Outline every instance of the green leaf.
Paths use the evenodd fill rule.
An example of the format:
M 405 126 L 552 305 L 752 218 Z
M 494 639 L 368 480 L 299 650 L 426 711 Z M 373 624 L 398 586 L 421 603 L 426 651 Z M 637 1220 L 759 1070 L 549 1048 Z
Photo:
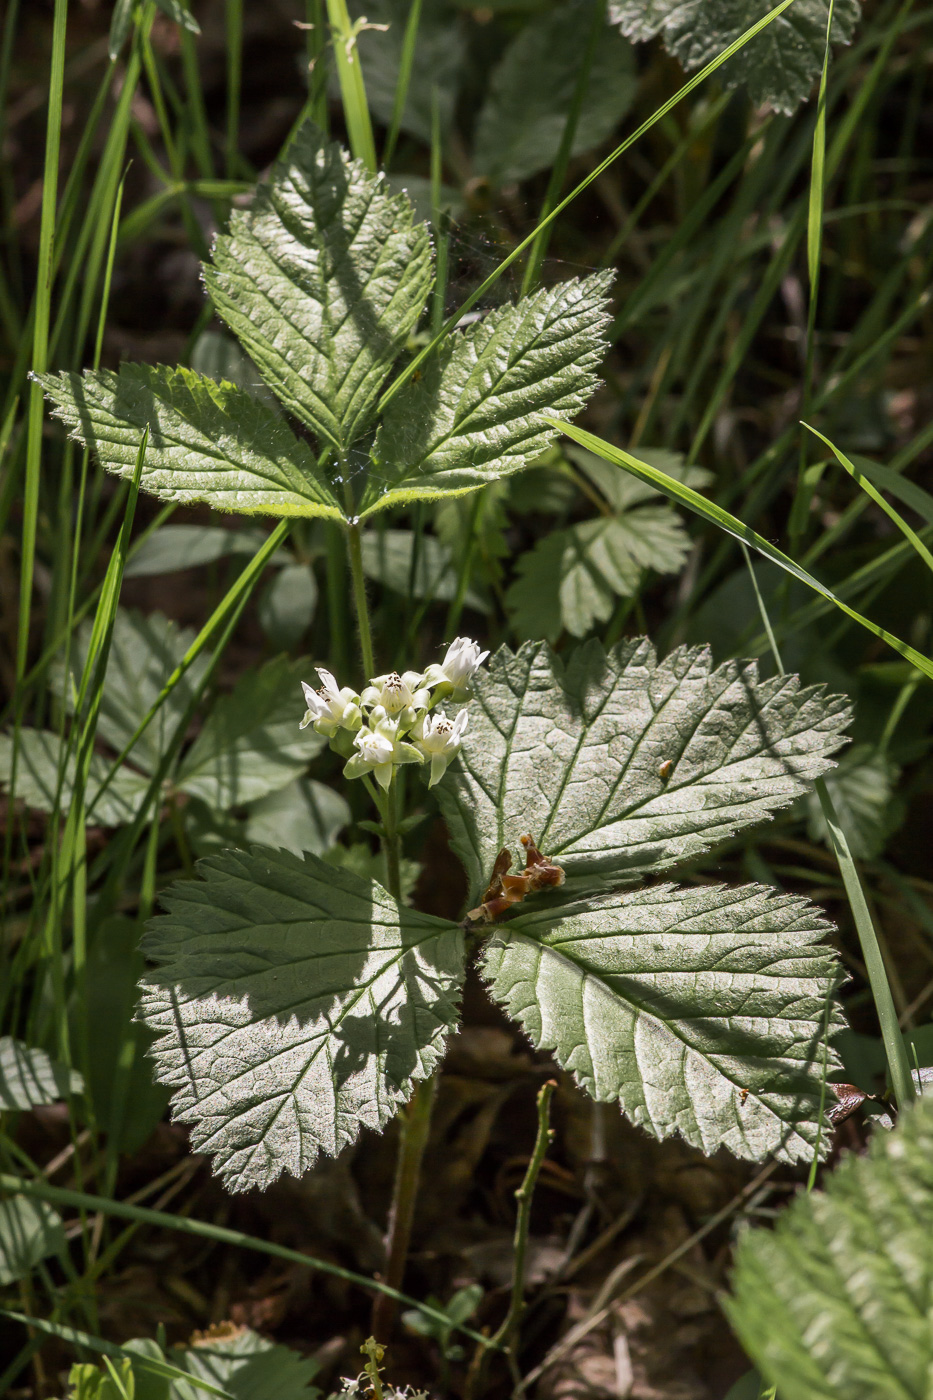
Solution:
M 222 526 L 167 524 L 154 531 L 132 555 L 124 570 L 124 578 L 141 577 L 164 574 L 212 563 L 222 558 L 241 554 L 254 555 L 266 538 L 266 531 L 249 528 L 228 529 Z
M 474 144 L 474 167 L 497 185 L 526 178 L 551 165 L 558 153 L 588 41 L 587 22 L 579 5 L 570 3 L 533 17 L 509 46 L 492 76 L 489 91 L 478 119 Z M 577 156 L 606 140 L 631 106 L 637 86 L 631 45 L 608 27 L 596 50 L 577 125 L 572 153 Z
M 595 273 L 581 280 L 571 279 L 488 313 L 464 331 L 452 333 L 390 402 L 375 442 L 373 474 L 363 498 L 363 515 L 400 502 L 465 492 L 522 469 L 542 453 L 555 434 L 546 419 L 572 417 L 584 407 L 597 383 L 597 369 L 604 355 L 611 273 Z
M 318 1362 L 282 1345 L 275 1344 L 248 1328 L 224 1325 L 212 1329 L 185 1348 L 172 1348 L 170 1360 L 193 1377 L 223 1389 L 237 1400 L 314 1400 L 321 1392 L 310 1384 L 319 1367 Z M 205 1393 L 182 1381 L 175 1381 L 171 1387 L 170 1400 L 196 1400 Z
M 455 1025 L 463 962 L 463 932 L 451 923 L 399 907 L 382 888 L 307 855 L 303 859 L 257 847 L 250 853 L 226 852 L 198 863 L 203 879 L 173 885 L 163 901 L 169 912 L 150 923 L 143 950 L 160 968 L 144 980 L 141 1014 L 159 1037 L 153 1049 L 158 1079 L 172 1086 L 175 1117 L 193 1124 L 192 1148 L 215 1154 L 216 1167 L 232 1191 L 267 1186 L 286 1170 L 296 1176 L 311 1168 L 320 1150 L 335 1154 L 365 1126 L 380 1128 L 410 1094 L 413 1081 L 427 1077 L 439 1061 L 447 1033 Z
M 0 1200 L 0 1286 L 9 1284 L 28 1275 L 37 1264 L 50 1255 L 64 1253 L 67 1247 L 60 1215 L 50 1204 L 21 1195 L 16 1195 Z
M 197 738 L 183 758 L 174 785 L 214 807 L 224 809 L 256 800 L 290 783 L 326 744 L 321 735 L 298 728 L 304 710 L 299 681 L 310 673 L 310 663 L 281 656 L 242 676 L 230 694 L 218 698 Z
M 274 647 L 289 648 L 298 643 L 311 625 L 317 605 L 318 589 L 314 571 L 310 563 L 286 563 L 265 588 L 259 600 L 258 613 L 260 625 Z
M 432 91 L 436 86 L 442 131 L 450 127 L 457 98 L 459 73 L 464 57 L 464 37 L 460 19 L 443 0 L 424 0 L 419 19 L 410 83 L 400 127 L 430 146 L 432 122 Z M 356 51 L 359 55 L 368 103 L 375 117 L 387 128 L 391 126 L 405 30 L 412 0 L 353 0 L 347 5 L 351 20 L 365 19 L 368 25 L 388 25 L 385 31 L 367 28 L 359 34 Z
M 419 320 L 433 281 L 430 241 L 426 224 L 415 224 L 407 197 L 389 194 L 383 177 L 371 174 L 308 123 L 301 128 L 267 184 L 260 185 L 251 210 L 232 214 L 229 234 L 218 237 L 213 252 L 213 266 L 204 267 L 205 282 L 216 307 L 286 408 L 340 454 L 368 427 L 386 373 Z
M 518 577 L 505 596 L 518 636 L 555 640 L 563 628 L 581 638 L 597 622 L 608 621 L 618 599 L 637 593 L 647 567 L 666 574 L 679 571 L 689 549 L 689 540 L 674 511 L 663 505 L 643 505 L 637 510 L 613 516 L 601 516 L 543 536 L 532 549 L 520 557 L 517 566 Z
M 810 94 L 823 62 L 830 0 L 795 0 L 794 4 L 722 66 L 721 73 L 726 85 L 746 84 L 753 103 L 768 103 L 780 112 L 792 113 Z M 668 51 L 689 70 L 703 67 L 775 7 L 769 0 L 668 0 L 610 0 L 610 18 L 631 40 L 644 41 L 661 33 Z M 835 0 L 832 36 L 833 42 L 849 42 L 860 18 L 859 0 Z
M 351 822 L 351 812 L 345 798 L 329 786 L 309 779 L 299 779 L 251 804 L 245 830 L 246 840 L 301 855 L 306 852 L 321 856 L 332 847 L 340 832 Z
M 759 1161 L 772 1154 L 782 1161 L 811 1160 L 820 1133 L 819 1106 L 823 1059 L 822 1035 L 827 998 L 840 975 L 836 955 L 820 944 L 830 927 L 809 902 L 756 886 L 684 888 L 665 884 L 576 903 L 542 895 L 536 907 L 498 927 L 483 959 L 493 996 L 521 1023 L 537 1048 L 550 1050 L 596 1100 L 617 1102 L 634 1122 L 662 1140 L 676 1133 L 708 1154 L 725 1145 L 738 1157 Z M 829 1026 L 842 1027 L 842 1015 L 835 1009 Z M 829 1052 L 829 1069 L 839 1068 L 838 1057 Z M 822 1153 L 830 1134 L 823 1124 Z
M 159 612 L 146 615 L 133 611 L 119 610 L 116 614 L 97 727 L 98 737 L 119 753 L 131 741 L 137 727 L 184 656 L 194 637 L 194 631 L 178 627 L 176 623 Z M 134 745 L 131 754 L 133 765 L 149 773 L 156 769 L 170 739 L 192 699 L 209 663 L 209 655 L 201 654 L 172 689 L 156 716 Z M 91 635 L 91 624 L 81 626 L 71 650 L 70 678 L 66 679 L 58 667 L 58 682 L 68 708 L 73 710 L 74 690 L 82 672 Z
M 216 509 L 279 516 L 318 516 L 343 519 L 343 512 L 317 465 L 308 444 L 295 437 L 282 418 L 242 390 L 181 368 L 125 364 L 117 374 L 107 370 L 37 376 L 54 406 L 53 411 L 72 431 L 72 435 L 92 449 L 107 470 L 124 477 L 132 476 L 142 434 L 148 426 L 149 439 L 141 481 L 142 488 L 164 499 L 181 503 L 205 501 Z
M 774 1230 L 750 1229 L 740 1236 L 732 1280 L 733 1296 L 723 1304 L 742 1343 L 768 1382 L 777 1382 L 782 1400 L 922 1400 L 929 1395 L 933 1356 L 929 1296 L 933 1264 L 933 1099 L 928 1095 L 900 1114 L 895 1132 L 875 1132 L 865 1156 L 846 1154 L 821 1191 L 802 1194 L 779 1216 Z
M 363 569 L 368 577 L 405 596 L 450 602 L 456 594 L 458 579 L 452 564 L 450 550 L 438 539 L 422 531 L 418 536 L 411 530 L 387 529 L 363 534 L 361 541 Z M 468 589 L 464 600 L 467 606 L 486 612 L 486 605 L 473 589 Z M 412 560 L 417 537 L 417 563 L 412 572 Z
M 904 804 L 893 796 L 900 769 L 885 756 L 864 744 L 853 748 L 842 757 L 836 771 L 827 777 L 826 781 L 835 810 L 848 839 L 852 855 L 857 859 L 870 859 L 879 856 L 892 832 L 897 829 L 904 817 Z M 833 848 L 829 833 L 818 797 L 812 793 L 807 796 L 808 827 L 811 838 Z
M 503 647 L 475 678 L 470 720 L 459 757 L 436 792 L 455 848 L 466 866 L 472 892 L 483 890 L 500 847 L 514 847 L 522 833 L 531 832 L 540 848 L 574 875 L 595 874 L 629 878 L 665 869 L 703 851 L 787 804 L 833 764 L 830 755 L 842 744 L 850 707 L 844 697 L 826 695 L 822 687 L 801 688 L 798 678 L 788 674 L 761 681 L 755 661 L 731 661 L 715 668 L 708 649 L 678 649 L 661 662 L 647 639 L 624 642 L 607 654 L 597 640 L 588 642 L 561 660 L 544 644 L 526 644 L 515 654 Z
M 88 1036 L 87 1089 L 98 1128 L 105 1132 L 114 1152 L 134 1153 L 144 1145 L 166 1113 L 169 1096 L 163 1087 L 153 1081 L 148 1053 L 153 1038 L 145 1026 L 133 1021 L 138 982 L 146 968 L 139 946 L 139 923 L 122 915 L 103 919 L 91 933 L 82 1003 L 75 992 L 69 1009 L 73 1044 Z
M 185 0 L 156 0 L 156 5 L 167 17 L 194 34 L 200 34 L 200 28 Z
M 0 1038 L 0 1110 L 22 1110 L 37 1106 L 50 1104 L 83 1092 L 84 1082 L 81 1074 L 52 1059 L 43 1049 L 30 1047 L 8 1035 Z
M 16 763 L 16 796 L 30 808 L 49 813 L 54 809 L 62 741 L 57 733 L 24 728 L 19 731 L 19 745 Z M 123 765 L 98 802 L 97 795 L 112 765 L 99 754 L 92 754 L 85 792 L 86 805 L 93 808 L 91 821 L 105 827 L 122 825 L 132 820 L 147 789 L 147 778 Z M 76 756 L 73 751 L 65 768 L 61 789 L 59 808 L 64 813 L 70 807 L 76 773 Z M 13 766 L 13 737 L 0 734 L 0 783 L 10 783 Z

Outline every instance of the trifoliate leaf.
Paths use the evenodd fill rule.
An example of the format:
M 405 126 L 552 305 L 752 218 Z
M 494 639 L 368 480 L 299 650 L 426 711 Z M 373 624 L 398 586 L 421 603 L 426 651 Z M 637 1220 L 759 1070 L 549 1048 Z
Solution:
M 298 729 L 304 711 L 299 682 L 310 673 L 309 663 L 281 656 L 242 676 L 231 693 L 218 699 L 193 745 L 184 756 L 175 779 L 176 786 L 216 808 L 226 808 L 257 800 L 293 781 L 327 742 L 318 734 Z
M 489 91 L 477 123 L 473 156 L 476 169 L 497 185 L 526 178 L 551 165 L 557 155 L 575 93 L 578 74 L 588 46 L 591 21 L 588 8 L 565 3 L 541 15 L 534 15 L 508 47 L 492 76 Z M 579 155 L 607 139 L 631 105 L 636 88 L 632 48 L 618 33 L 606 28 L 596 47 L 575 132 L 572 154 Z
M 827 785 L 840 822 L 845 832 L 853 856 L 858 859 L 870 859 L 880 854 L 888 838 L 903 820 L 904 806 L 893 794 L 899 771 L 887 756 L 878 752 L 868 745 L 857 745 L 844 755 L 836 771 L 827 778 Z M 814 794 L 807 794 L 808 831 L 811 839 L 821 841 L 832 849 L 832 844 L 818 797 Z
M 426 224 L 415 224 L 407 197 L 389 194 L 384 178 L 373 175 L 308 123 L 301 128 L 267 183 L 260 186 L 250 211 L 233 213 L 229 234 L 217 237 L 212 265 L 204 268 L 205 283 L 216 307 L 286 408 L 340 454 L 367 428 L 386 373 L 422 314 L 433 280 L 430 241 Z
M 581 280 L 572 279 L 494 310 L 466 330 L 451 334 L 390 402 L 375 442 L 373 474 L 363 498 L 363 514 L 405 501 L 462 493 L 523 468 L 542 452 L 553 436 L 545 417 L 572 418 L 585 404 L 597 384 L 596 372 L 604 353 L 611 273 L 597 273 Z
M 678 572 L 689 549 L 689 540 L 674 510 L 664 505 L 645 505 L 622 514 L 600 516 L 545 535 L 517 561 L 517 578 L 507 592 L 506 599 L 513 625 L 520 637 L 556 640 L 563 628 L 581 638 L 595 623 L 608 621 L 619 598 L 635 595 L 648 567 L 659 573 Z
M 624 642 L 607 654 L 595 639 L 574 650 L 564 663 L 546 644 L 525 644 L 516 655 L 503 647 L 475 677 L 469 725 L 459 756 L 436 792 L 456 850 L 465 864 L 473 893 L 483 890 L 500 847 L 515 848 L 520 834 L 531 832 L 539 848 L 574 874 L 607 874 L 629 878 L 670 867 L 785 806 L 832 765 L 831 755 L 843 742 L 849 707 L 845 697 L 827 696 L 822 687 L 801 688 L 796 675 L 759 680 L 756 662 L 728 662 L 715 668 L 708 650 L 680 648 L 660 662 L 651 644 L 644 639 Z
M 45 812 L 54 811 L 62 742 L 58 733 L 24 728 L 19 731 L 19 745 L 16 759 L 15 794 L 30 808 Z M 92 753 L 84 797 L 91 823 L 107 827 L 122 825 L 132 820 L 147 789 L 148 780 L 124 764 L 100 799 L 97 795 L 112 765 L 101 755 Z M 76 754 L 72 752 L 66 764 L 59 797 L 59 810 L 66 814 L 72 802 L 76 772 Z M 12 778 L 14 745 L 13 735 L 0 735 L 0 782 L 9 784 Z
M 809 95 L 822 66 L 830 0 L 797 0 L 718 71 L 728 86 L 745 83 L 755 104 L 767 102 L 780 112 L 790 113 Z M 610 17 L 631 40 L 644 41 L 661 33 L 668 51 L 689 69 L 699 68 L 712 60 L 773 8 L 772 0 L 646 0 L 610 0 Z M 858 0 L 834 0 L 832 41 L 849 42 L 861 15 Z
M 251 804 L 244 833 L 247 841 L 293 852 L 296 856 L 308 852 L 321 856 L 332 846 L 340 832 L 351 822 L 351 812 L 345 798 L 331 787 L 309 779 L 299 779 Z
M 0 1286 L 4 1286 L 28 1275 L 37 1264 L 50 1255 L 65 1253 L 67 1246 L 60 1215 L 50 1204 L 21 1195 L 14 1195 L 0 1201 Z
M 30 1047 L 8 1035 L 0 1038 L 0 1110 L 23 1110 L 53 1103 L 83 1091 L 84 1083 L 82 1076 L 53 1059 L 42 1049 Z
M 282 419 L 244 391 L 181 368 L 126 364 L 116 373 L 107 370 L 37 376 L 54 405 L 53 411 L 72 431 L 73 436 L 93 450 L 106 469 L 122 477 L 132 477 L 144 429 L 150 429 L 141 481 L 142 489 L 177 503 L 205 501 L 216 509 L 281 516 L 318 516 L 342 519 L 344 513 L 318 468 L 308 443 L 297 439 Z
M 449 127 L 457 99 L 458 78 L 464 55 L 464 37 L 460 18 L 444 0 L 424 0 L 418 19 L 415 45 L 401 128 L 427 144 L 431 144 L 432 112 L 435 91 L 442 131 Z M 407 21 L 411 11 L 410 0 L 349 0 L 348 11 L 352 22 L 365 18 L 366 28 L 359 33 L 355 52 L 359 55 L 368 105 L 380 122 L 388 128 L 392 123 Z
M 194 640 L 195 632 L 180 627 L 160 613 L 144 614 L 120 609 L 116 614 L 97 728 L 98 736 L 118 752 L 122 751 Z M 150 773 L 156 769 L 204 674 L 210 657 L 202 653 L 174 686 L 156 715 L 134 745 L 130 756 L 134 766 Z M 69 659 L 69 677 L 63 677 L 61 666 L 57 668 L 58 683 L 68 708 L 73 709 L 74 691 L 82 674 L 91 634 L 91 624 L 84 624 L 78 631 Z
M 314 1400 L 321 1392 L 310 1384 L 320 1364 L 283 1345 L 275 1344 L 248 1328 L 221 1323 L 202 1335 L 197 1335 L 188 1347 L 171 1349 L 170 1360 L 195 1378 L 219 1387 L 238 1400 Z M 170 1390 L 170 1400 L 203 1400 L 205 1392 L 176 1380 Z
M 663 884 L 633 892 L 603 896 L 581 903 L 542 895 L 536 908 L 502 923 L 485 953 L 484 968 L 495 998 L 523 1025 L 537 1048 L 549 1049 L 597 1101 L 618 1101 L 626 1115 L 660 1139 L 678 1133 L 708 1154 L 724 1144 L 739 1157 L 759 1161 L 772 1154 L 785 1161 L 811 1160 L 818 1136 L 825 1005 L 840 972 L 834 953 L 820 944 L 830 927 L 809 902 L 755 886 L 684 888 Z M 839 1011 L 832 1012 L 830 1030 L 843 1024 Z M 838 1069 L 838 1057 L 828 1052 L 828 1070 Z M 825 1153 L 830 1133 L 824 1124 L 821 1151 Z
M 144 980 L 141 1015 L 158 1036 L 153 1051 L 158 1079 L 172 1086 L 175 1117 L 192 1124 L 193 1149 L 215 1154 L 216 1167 L 232 1191 L 267 1186 L 285 1170 L 298 1176 L 312 1166 L 320 1150 L 334 1155 L 365 1126 L 380 1128 L 410 1094 L 413 1081 L 429 1076 L 441 1056 L 446 1035 L 454 1025 L 463 961 L 462 932 L 451 923 L 398 906 L 381 887 L 316 859 L 258 848 L 247 854 L 230 851 L 199 862 L 202 879 L 173 885 L 162 901 L 169 912 L 150 923 L 143 950 L 160 968 Z
M 866 1156 L 846 1155 L 819 1191 L 801 1195 L 779 1215 L 775 1230 L 749 1229 L 740 1238 L 732 1280 L 733 1296 L 724 1302 L 731 1324 L 768 1382 L 777 1382 L 782 1400 L 927 1400 L 933 1368 L 933 1334 L 930 1323 L 930 1280 L 933 1275 L 933 1098 L 928 1094 L 900 1115 L 895 1132 L 874 1132 Z

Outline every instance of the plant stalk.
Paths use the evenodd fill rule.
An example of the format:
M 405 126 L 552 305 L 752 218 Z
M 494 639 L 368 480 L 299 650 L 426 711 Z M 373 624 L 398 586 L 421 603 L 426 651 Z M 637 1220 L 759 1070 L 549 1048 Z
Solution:
M 354 601 L 357 615 L 361 656 L 367 681 L 373 676 L 375 668 L 362 560 L 361 537 L 361 526 L 357 520 L 350 520 L 347 525 L 347 547 L 353 586 Z
M 530 1225 L 530 1214 L 536 1182 L 554 1131 L 549 1125 L 550 1102 L 557 1085 L 556 1081 L 550 1079 L 542 1087 L 537 1096 L 538 1125 L 535 1145 L 522 1183 L 515 1193 L 518 1209 L 513 1245 L 514 1259 L 512 1289 L 509 1309 L 503 1322 L 493 1338 L 494 1345 L 510 1348 L 514 1337 L 518 1330 L 524 1309 L 525 1266 Z
M 433 1076 L 418 1083 L 401 1120 L 401 1131 L 386 1240 L 386 1267 L 382 1281 L 389 1289 L 396 1289 L 403 1278 L 407 1261 L 423 1157 L 428 1138 L 438 1076 Z M 385 1293 L 380 1293 L 374 1301 L 372 1316 L 372 1331 L 376 1339 L 384 1342 L 390 1336 L 396 1313 L 396 1300 Z

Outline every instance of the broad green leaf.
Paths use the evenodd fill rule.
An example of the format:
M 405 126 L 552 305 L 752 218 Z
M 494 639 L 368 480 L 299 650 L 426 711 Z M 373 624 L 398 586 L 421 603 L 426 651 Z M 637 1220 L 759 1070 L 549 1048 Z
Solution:
M 30 1046 L 9 1036 L 2 1036 L 0 1040 L 0 1110 L 22 1110 L 37 1106 L 50 1104 L 83 1092 L 84 1082 L 80 1074 L 50 1057 L 44 1050 Z
M 794 4 L 722 66 L 722 76 L 727 85 L 745 84 L 754 103 L 768 103 L 780 112 L 791 113 L 810 94 L 823 63 L 830 0 L 795 0 Z M 690 70 L 708 63 L 775 7 L 771 0 L 646 0 L 610 0 L 610 19 L 631 39 L 640 42 L 661 34 L 668 51 Z M 861 15 L 858 0 L 834 0 L 832 42 L 849 42 Z
M 295 437 L 282 418 L 263 406 L 249 393 L 182 368 L 126 364 L 116 373 L 107 370 L 37 376 L 53 404 L 53 411 L 72 431 L 72 435 L 92 449 L 107 470 L 124 477 L 132 476 L 143 431 L 148 427 L 149 438 L 141 482 L 142 488 L 162 498 L 180 503 L 203 501 L 217 509 L 249 514 L 343 518 L 342 510 L 323 476 L 307 443 Z
M 16 762 L 16 796 L 30 808 L 45 812 L 54 810 L 62 741 L 56 732 L 24 728 L 19 731 L 19 747 Z M 123 825 L 132 820 L 147 790 L 148 780 L 127 766 L 123 765 L 99 801 L 97 795 L 112 765 L 99 754 L 92 754 L 84 802 L 91 811 L 91 822 L 106 827 Z M 69 809 L 74 788 L 76 757 L 73 751 L 65 768 L 60 794 L 59 809 L 63 814 Z M 0 783 L 9 783 L 13 768 L 13 737 L 4 733 L 0 738 Z
M 536 907 L 497 927 L 483 959 L 493 996 L 522 1024 L 536 1047 L 550 1050 L 596 1100 L 617 1102 L 632 1120 L 660 1139 L 677 1133 L 708 1154 L 725 1145 L 738 1157 L 759 1161 L 772 1154 L 782 1161 L 810 1160 L 820 1134 L 819 1107 L 823 1059 L 822 1035 L 827 999 L 840 976 L 836 955 L 821 944 L 830 927 L 809 902 L 756 886 L 683 888 L 665 884 L 576 903 L 542 895 Z M 830 1028 L 842 1027 L 841 1013 L 833 1009 Z M 838 1057 L 829 1052 L 829 1069 L 838 1069 Z M 823 1124 L 822 1152 L 830 1134 Z
M 826 1181 L 824 1190 L 799 1195 L 779 1216 L 774 1230 L 752 1229 L 741 1234 L 732 1279 L 732 1297 L 724 1301 L 727 1314 L 742 1343 L 768 1382 L 777 1382 L 781 1400 L 928 1400 L 933 1369 L 933 1336 L 930 1313 L 930 1282 L 933 1277 L 933 1098 L 929 1094 L 900 1114 L 895 1132 L 874 1132 L 865 1157 L 848 1152 Z
M 520 637 L 556 639 L 564 628 L 577 638 L 586 634 L 595 623 L 609 620 L 618 599 L 636 594 L 648 567 L 660 573 L 678 572 L 689 549 L 689 540 L 674 510 L 662 505 L 643 505 L 635 510 L 591 519 L 541 537 L 534 547 L 518 559 L 517 578 L 505 596 L 513 624 Z
M 66 1248 L 66 1241 L 59 1213 L 48 1203 L 21 1195 L 0 1199 L 0 1287 L 12 1283 L 28 1275 L 37 1264 L 50 1255 L 62 1253 Z
M 491 80 L 489 91 L 478 119 L 474 144 L 475 169 L 498 185 L 527 178 L 552 164 L 560 147 L 567 116 L 574 99 L 577 77 L 588 45 L 590 23 L 585 7 L 570 3 L 533 17 L 508 47 Z M 597 45 L 575 133 L 572 155 L 579 155 L 606 140 L 631 106 L 637 86 L 632 47 L 619 33 L 608 27 Z
M 287 649 L 297 644 L 304 636 L 313 621 L 318 599 L 318 589 L 313 567 L 307 562 L 285 564 L 264 589 L 257 608 L 260 624 L 273 647 Z
M 422 531 L 418 537 L 412 530 L 388 529 L 364 533 L 361 540 L 363 569 L 367 576 L 387 587 L 406 596 L 444 601 L 453 599 L 457 590 L 458 578 L 452 564 L 450 550 L 438 539 Z M 466 605 L 485 612 L 486 606 L 474 590 L 468 588 L 465 597 Z M 413 571 L 413 555 L 417 547 L 416 563 Z
M 131 741 L 135 730 L 186 653 L 195 635 L 190 629 L 181 628 L 161 613 L 144 614 L 120 609 L 116 615 L 98 722 L 98 736 L 119 753 Z M 132 748 L 133 765 L 150 773 L 158 766 L 166 746 L 187 708 L 210 660 L 202 652 L 171 691 L 156 716 Z M 80 627 L 70 654 L 70 678 L 64 678 L 59 667 L 58 681 L 69 709 L 73 708 L 74 694 L 84 666 L 91 633 L 90 623 Z
M 254 555 L 266 538 L 265 531 L 249 528 L 228 529 L 221 526 L 166 524 L 152 533 L 126 563 L 124 578 L 141 577 L 170 573 L 215 562 L 222 558 L 239 554 Z
M 436 87 L 442 131 L 450 126 L 457 98 L 459 72 L 463 62 L 465 44 L 460 18 L 443 0 L 423 0 L 407 97 L 401 120 L 401 128 L 430 146 L 432 125 L 432 92 Z M 351 0 L 347 7 L 352 21 L 365 19 L 367 26 L 387 25 L 385 30 L 368 27 L 358 35 L 356 51 L 359 55 L 368 103 L 375 117 L 388 129 L 392 121 L 405 31 L 412 0 Z
M 867 745 L 858 745 L 842 756 L 838 768 L 825 780 L 838 817 L 845 831 L 853 857 L 857 859 L 870 859 L 879 855 L 893 831 L 897 829 L 904 817 L 904 804 L 893 795 L 900 769 L 888 758 Z M 812 839 L 821 841 L 832 849 L 829 833 L 818 797 L 811 792 L 807 797 L 808 829 Z
M 200 1336 L 187 1347 L 173 1348 L 169 1354 L 172 1362 L 195 1378 L 221 1388 L 237 1400 L 313 1400 L 322 1393 L 310 1383 L 319 1369 L 319 1363 L 283 1345 L 275 1344 L 248 1328 L 222 1324 Z M 171 1384 L 168 1400 L 196 1400 L 205 1393 L 178 1379 Z
M 233 212 L 229 233 L 216 239 L 212 265 L 204 268 L 205 283 L 216 307 L 286 408 L 340 454 L 368 427 L 385 375 L 420 318 L 433 281 L 430 241 L 426 224 L 415 224 L 407 197 L 389 194 L 383 177 L 373 175 L 306 122 L 265 184 L 259 187 L 251 210 Z
M 224 809 L 259 799 L 293 781 L 324 746 L 325 740 L 313 731 L 298 729 L 304 710 L 299 682 L 312 671 L 307 661 L 294 661 L 284 656 L 275 658 L 260 669 L 243 675 L 230 694 L 218 698 L 198 736 L 183 758 L 174 780 L 175 786 L 217 808 Z
M 544 450 L 555 434 L 546 420 L 570 418 L 582 409 L 596 386 L 598 367 L 604 355 L 611 273 L 595 273 L 581 280 L 571 279 L 490 312 L 463 332 L 453 332 L 390 402 L 375 442 L 373 473 L 363 499 L 363 514 L 406 501 L 465 492 L 524 468 Z
M 202 879 L 173 885 L 162 901 L 169 912 L 150 923 L 143 950 L 160 968 L 144 978 L 141 1015 L 158 1036 L 153 1052 L 158 1079 L 174 1088 L 174 1116 L 193 1125 L 192 1148 L 214 1154 L 216 1167 L 232 1191 L 267 1186 L 285 1170 L 297 1176 L 310 1169 L 321 1150 L 334 1155 L 365 1126 L 380 1128 L 410 1094 L 412 1083 L 432 1073 L 455 1021 L 463 964 L 463 934 L 456 925 L 397 906 L 381 887 L 316 859 L 256 848 L 249 854 L 229 851 L 198 863 Z
M 385 854 L 382 849 L 375 851 L 364 842 L 355 842 L 349 845 L 335 844 L 323 854 L 324 863 L 352 872 L 364 880 L 377 882 L 385 888 L 388 878 Z M 410 905 L 421 867 L 417 861 L 402 857 L 400 861 L 400 883 L 402 902 Z
M 350 808 L 342 795 L 327 785 L 308 779 L 299 779 L 251 804 L 245 828 L 245 839 L 250 843 L 257 843 L 301 855 L 306 852 L 321 856 L 332 847 L 339 834 L 351 821 Z
M 672 867 L 786 805 L 832 765 L 831 754 L 842 745 L 850 708 L 845 697 L 827 695 L 821 686 L 802 689 L 796 675 L 759 680 L 756 661 L 730 661 L 715 668 L 708 650 L 680 648 L 660 662 L 649 641 L 635 639 L 608 652 L 594 639 L 559 659 L 546 644 L 526 644 L 515 654 L 503 647 L 474 680 L 475 696 L 459 759 L 436 791 L 455 849 L 466 865 L 472 892 L 484 888 L 500 847 L 514 848 L 525 831 L 572 875 L 595 874 L 631 878 Z

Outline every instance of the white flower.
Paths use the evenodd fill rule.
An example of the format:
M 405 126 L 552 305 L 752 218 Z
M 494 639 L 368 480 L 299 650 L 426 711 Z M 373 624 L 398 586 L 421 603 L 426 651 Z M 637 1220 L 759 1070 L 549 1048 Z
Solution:
M 456 755 L 468 723 L 468 710 L 463 708 L 452 723 L 442 711 L 422 716 L 412 736 L 416 746 L 431 762 L 430 787 L 434 786 L 443 776 L 449 764 Z
M 362 693 L 362 704 L 369 706 L 380 706 L 390 716 L 402 716 L 402 723 L 410 725 L 414 720 L 416 710 L 426 708 L 430 701 L 430 692 L 422 687 L 422 673 L 407 671 L 401 675 L 395 672 L 373 678 L 370 685 Z
M 468 698 L 470 682 L 481 664 L 489 656 L 489 651 L 481 651 L 478 643 L 466 637 L 458 637 L 449 645 L 443 662 L 439 664 L 435 663 L 428 667 L 425 673 L 423 684 L 432 687 L 444 684 L 452 687 L 454 700 Z
M 316 731 L 331 738 L 341 728 L 351 731 L 358 730 L 362 723 L 362 713 L 360 707 L 360 696 L 349 687 L 338 688 L 336 680 L 328 670 L 318 667 L 318 675 L 324 684 L 316 692 L 306 681 L 301 683 L 308 709 L 299 727 L 303 729 L 312 722 Z
M 353 743 L 358 752 L 349 760 L 344 769 L 344 775 L 349 778 L 359 777 L 371 771 L 382 788 L 388 789 L 395 765 L 404 763 L 425 761 L 422 753 L 411 744 L 400 740 L 398 736 L 398 721 L 385 717 L 378 720 L 374 727 L 361 728 L 354 738 Z

